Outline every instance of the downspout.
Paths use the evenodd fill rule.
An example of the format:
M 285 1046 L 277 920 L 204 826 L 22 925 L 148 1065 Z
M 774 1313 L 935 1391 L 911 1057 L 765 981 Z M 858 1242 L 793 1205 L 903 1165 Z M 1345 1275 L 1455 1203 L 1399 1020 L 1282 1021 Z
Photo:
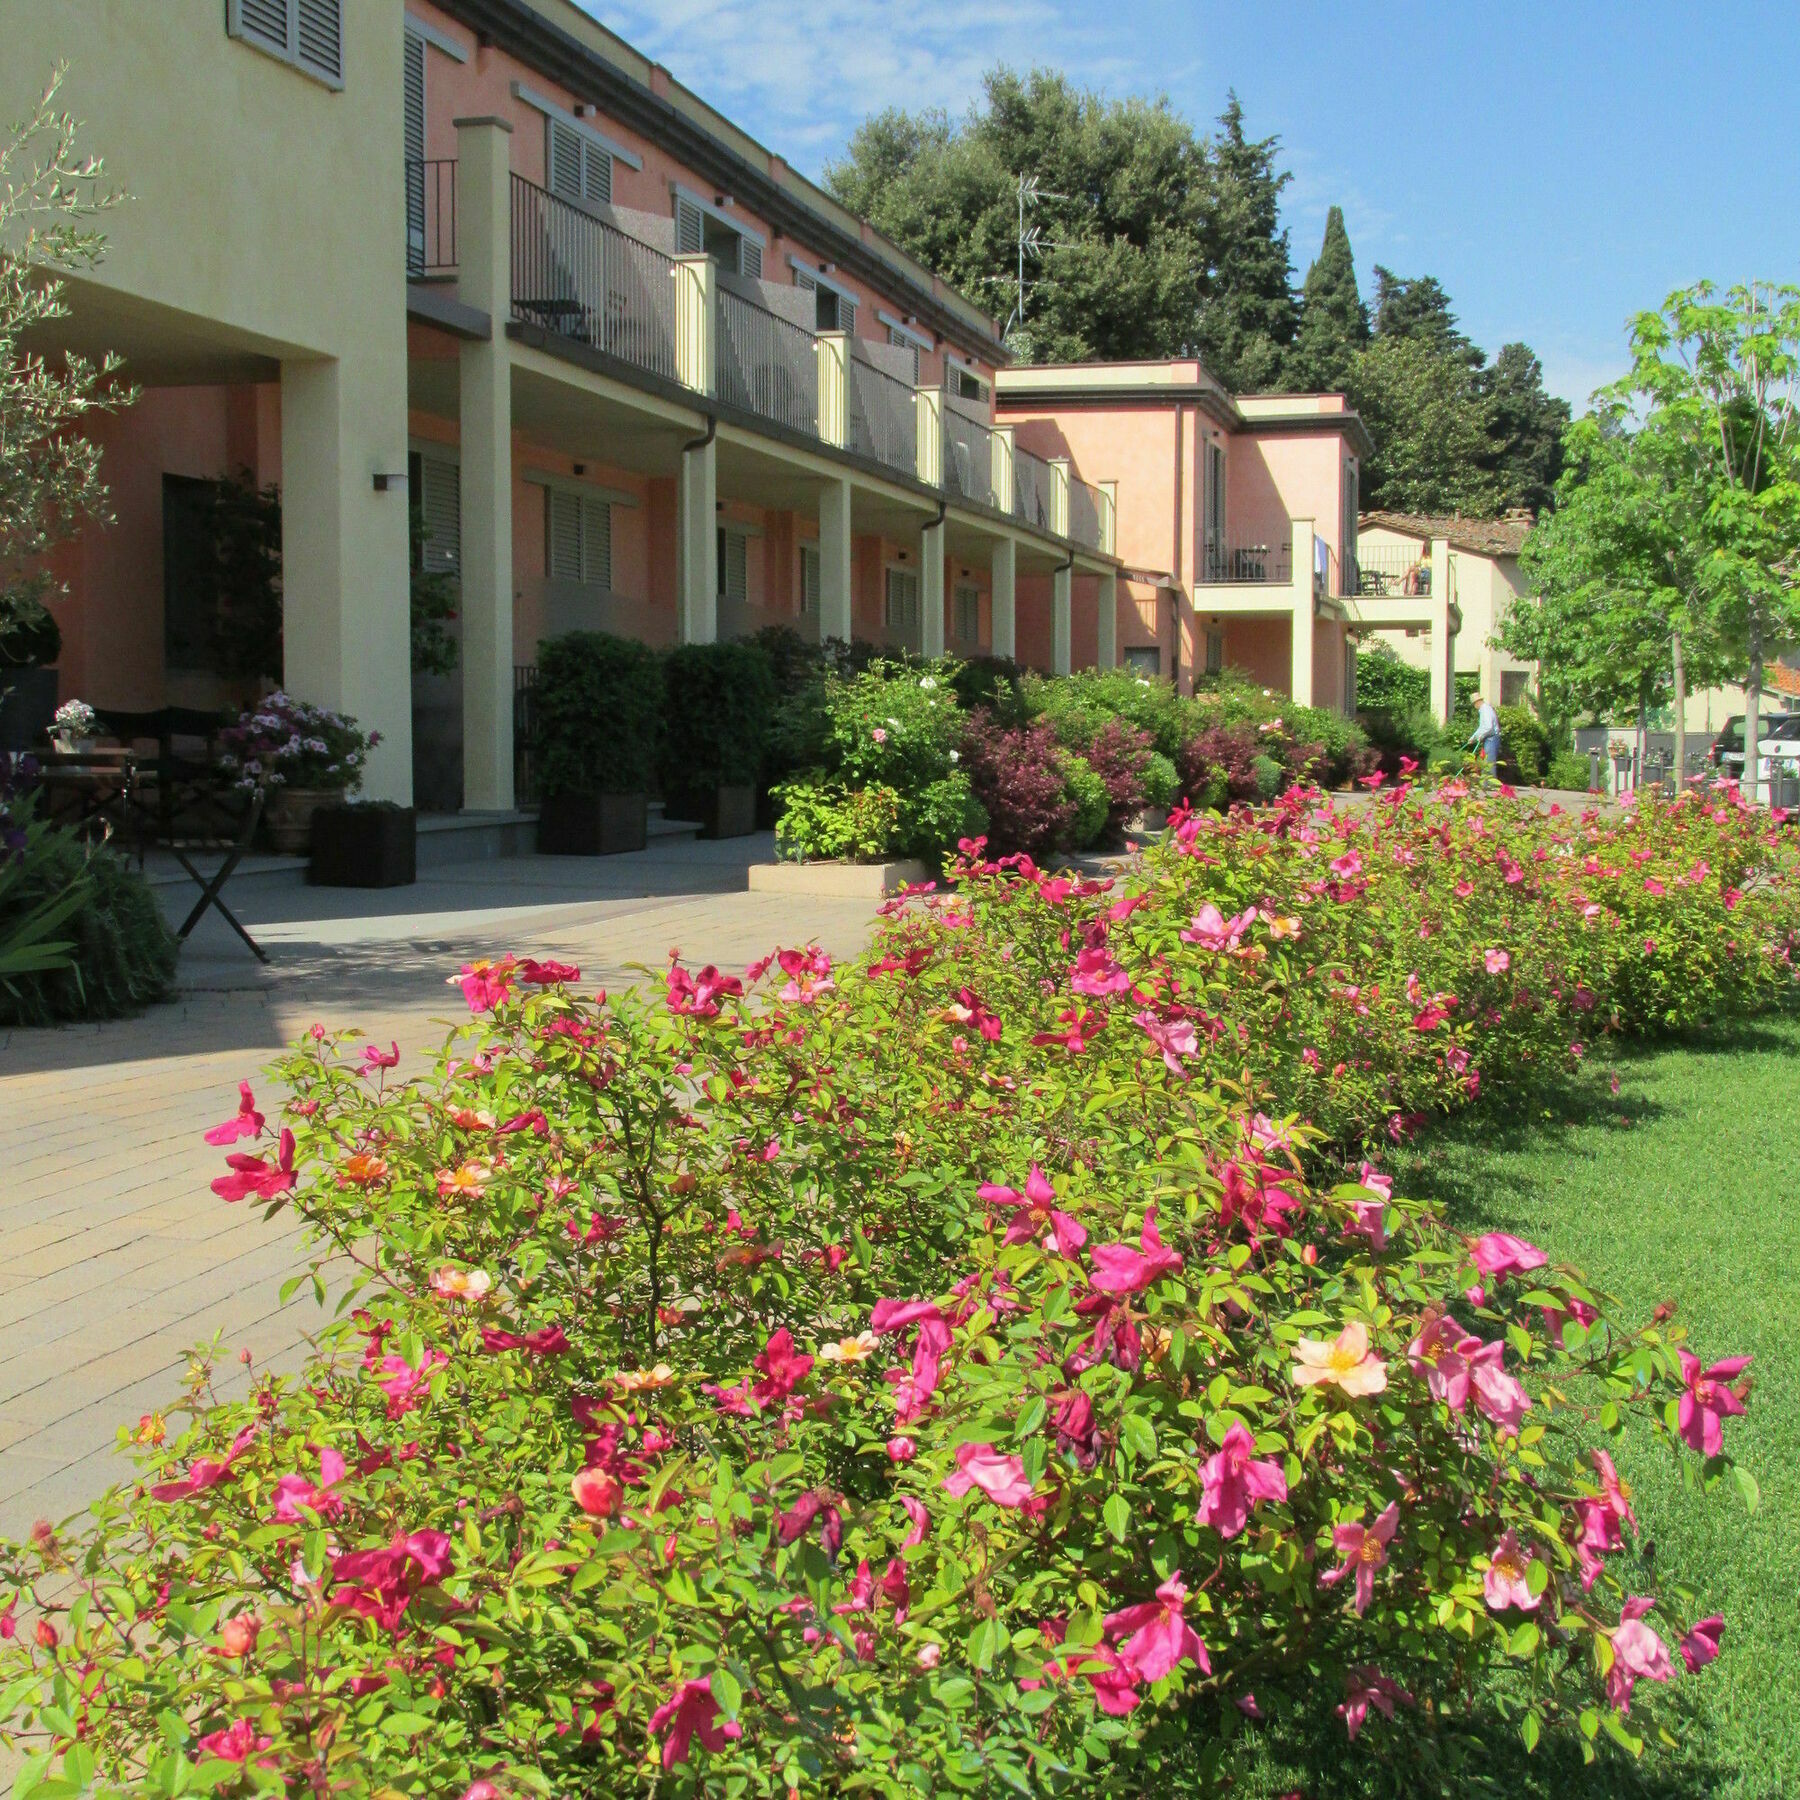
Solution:
M 1184 489 L 1182 452 L 1186 409 L 1178 403 L 1174 415 L 1174 494 L 1171 567 L 1173 583 L 1171 594 L 1171 681 L 1173 691 L 1180 692 L 1181 637 L 1179 608 L 1181 591 Z
M 680 453 L 683 458 L 692 451 L 703 449 L 713 443 L 716 437 L 717 415 L 712 413 L 706 413 L 707 428 L 704 436 L 683 444 L 680 449 Z

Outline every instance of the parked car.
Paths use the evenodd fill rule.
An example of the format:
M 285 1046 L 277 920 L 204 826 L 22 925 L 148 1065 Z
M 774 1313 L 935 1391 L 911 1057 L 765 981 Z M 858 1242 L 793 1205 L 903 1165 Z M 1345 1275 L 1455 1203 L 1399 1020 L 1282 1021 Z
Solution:
M 1759 779 L 1768 780 L 1778 763 L 1783 773 L 1800 773 L 1800 712 L 1758 717 Z M 1707 762 L 1722 774 L 1737 779 L 1742 779 L 1745 758 L 1744 715 L 1735 715 L 1729 718 L 1709 749 Z

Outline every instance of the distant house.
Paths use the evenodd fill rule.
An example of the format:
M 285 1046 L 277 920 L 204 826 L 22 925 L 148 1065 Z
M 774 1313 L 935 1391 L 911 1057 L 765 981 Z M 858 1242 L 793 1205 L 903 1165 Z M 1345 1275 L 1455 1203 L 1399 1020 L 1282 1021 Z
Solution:
M 1481 694 L 1502 705 L 1523 703 L 1533 683 L 1537 667 L 1500 649 L 1492 642 L 1515 600 L 1530 590 L 1519 568 L 1519 556 L 1534 519 L 1529 511 L 1518 508 L 1492 520 L 1374 511 L 1362 514 L 1357 531 L 1357 575 L 1359 592 L 1366 597 L 1415 592 L 1431 579 L 1433 544 L 1439 545 L 1450 601 L 1460 611 L 1461 623 L 1454 640 L 1453 667 L 1458 674 L 1476 674 Z M 1373 641 L 1387 643 L 1409 666 L 1429 667 L 1428 639 L 1413 629 L 1374 632 Z

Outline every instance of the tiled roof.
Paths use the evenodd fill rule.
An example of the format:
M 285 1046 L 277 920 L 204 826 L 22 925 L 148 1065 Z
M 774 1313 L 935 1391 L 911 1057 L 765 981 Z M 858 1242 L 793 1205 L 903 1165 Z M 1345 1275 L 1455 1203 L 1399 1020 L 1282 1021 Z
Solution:
M 1800 697 L 1800 669 L 1794 669 L 1780 663 L 1765 664 L 1764 683 L 1766 689 L 1789 697 Z
M 1383 528 L 1427 539 L 1444 537 L 1452 546 L 1470 553 L 1493 557 L 1518 555 L 1534 521 L 1530 512 L 1520 508 L 1495 519 L 1478 519 L 1457 515 L 1441 516 L 1415 515 L 1391 511 L 1373 511 L 1360 515 L 1359 529 Z

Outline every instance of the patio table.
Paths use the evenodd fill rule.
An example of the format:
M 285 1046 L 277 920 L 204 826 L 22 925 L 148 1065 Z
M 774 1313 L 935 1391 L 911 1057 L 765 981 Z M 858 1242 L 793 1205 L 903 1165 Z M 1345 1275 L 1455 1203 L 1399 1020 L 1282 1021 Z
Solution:
M 38 778 L 45 797 L 47 818 L 80 831 L 97 821 L 106 826 L 108 835 L 117 830 L 123 837 L 129 825 L 136 783 L 137 759 L 130 749 L 100 747 L 77 750 L 51 749 L 40 756 Z

